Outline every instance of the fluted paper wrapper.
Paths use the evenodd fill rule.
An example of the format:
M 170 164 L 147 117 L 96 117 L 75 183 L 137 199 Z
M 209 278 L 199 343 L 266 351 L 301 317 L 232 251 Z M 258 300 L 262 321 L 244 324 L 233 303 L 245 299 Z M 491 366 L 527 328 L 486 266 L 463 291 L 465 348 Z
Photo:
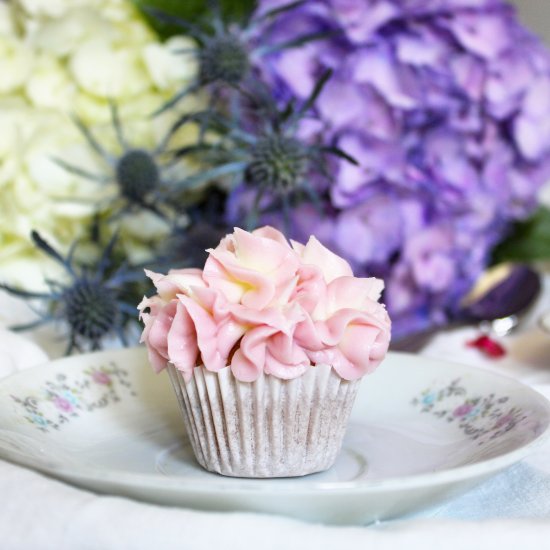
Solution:
M 329 365 L 314 366 L 300 377 L 290 380 L 283 380 L 276 377 L 262 374 L 257 381 L 249 383 L 238 381 L 227 367 L 214 374 L 203 367 L 195 367 L 192 379 L 186 383 L 180 372 L 169 364 L 170 377 L 180 405 L 187 430 L 197 461 L 207 470 L 229 476 L 259 478 L 297 476 L 323 471 L 332 466 L 340 450 L 346 427 L 360 381 L 346 381 L 339 377 Z

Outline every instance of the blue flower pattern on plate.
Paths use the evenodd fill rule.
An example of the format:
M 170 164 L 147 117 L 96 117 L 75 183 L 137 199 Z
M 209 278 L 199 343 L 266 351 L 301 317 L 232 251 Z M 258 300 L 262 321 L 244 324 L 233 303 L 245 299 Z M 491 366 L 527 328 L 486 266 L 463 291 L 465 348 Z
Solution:
M 480 445 L 497 438 L 510 431 L 529 416 L 520 408 L 516 406 L 508 406 L 509 396 L 498 396 L 494 393 L 483 395 L 469 395 L 459 377 L 447 385 L 438 389 L 428 388 L 412 400 L 413 405 L 420 408 L 421 413 L 427 413 L 450 423 L 456 422 L 463 433 Z

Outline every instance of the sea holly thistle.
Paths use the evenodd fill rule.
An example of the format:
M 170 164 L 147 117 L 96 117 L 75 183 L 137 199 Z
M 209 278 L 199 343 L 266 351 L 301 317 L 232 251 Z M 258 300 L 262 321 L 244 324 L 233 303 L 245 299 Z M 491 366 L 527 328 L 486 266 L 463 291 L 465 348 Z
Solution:
M 113 217 L 119 217 L 142 210 L 150 211 L 168 222 L 173 216 L 175 196 L 180 188 L 177 181 L 172 180 L 168 174 L 174 163 L 168 149 L 169 141 L 173 133 L 166 137 L 152 150 L 132 146 L 126 138 L 118 113 L 117 105 L 111 104 L 111 113 L 112 123 L 121 152 L 118 156 L 109 151 L 102 145 L 83 121 L 75 117 L 74 122 L 91 148 L 104 162 L 107 168 L 104 174 L 96 174 L 58 158 L 54 159 L 56 163 L 69 172 L 100 184 L 115 184 L 117 191 L 116 196 L 108 200 L 114 211 Z
M 217 4 L 211 5 L 213 15 L 207 25 L 196 25 L 156 13 L 159 17 L 175 22 L 197 40 L 197 48 L 180 52 L 197 58 L 199 66 L 197 79 L 160 108 L 159 113 L 172 108 L 186 95 L 204 89 L 210 94 L 210 107 L 204 111 L 182 116 L 157 146 L 151 149 L 134 146 L 127 138 L 115 105 L 111 104 L 112 124 L 117 141 L 117 152 L 113 153 L 82 120 L 75 118 L 75 123 L 90 148 L 105 165 L 105 170 L 96 173 L 64 159 L 54 158 L 58 165 L 73 174 L 116 189 L 114 196 L 97 205 L 98 214 L 92 232 L 101 232 L 103 224 L 122 216 L 144 211 L 152 212 L 167 222 L 172 234 L 155 248 L 148 267 L 164 262 L 168 264 L 201 265 L 204 249 L 215 245 L 226 231 L 224 220 L 225 194 L 220 205 L 207 216 L 212 200 L 212 193 L 203 201 L 200 191 L 206 184 L 219 183 L 222 195 L 229 190 L 222 185 L 227 181 L 234 187 L 242 186 L 254 196 L 254 205 L 243 219 L 243 224 L 252 229 L 263 214 L 279 209 L 284 211 L 287 225 L 291 208 L 304 199 L 320 204 L 319 192 L 316 186 L 319 175 L 327 176 L 326 155 L 335 155 L 353 162 L 351 158 L 337 148 L 308 143 L 297 136 L 300 120 L 308 116 L 331 72 L 324 73 L 309 98 L 298 106 L 291 102 L 281 108 L 274 102 L 267 88 L 255 76 L 253 67 L 262 56 L 321 39 L 331 34 L 323 31 L 307 34 L 267 47 L 257 44 L 258 29 L 305 3 L 300 1 L 269 10 L 240 26 L 225 24 Z M 115 334 L 125 344 L 125 329 L 130 320 L 135 319 L 136 288 L 143 279 L 141 270 L 127 268 L 114 259 L 115 238 L 109 243 L 97 264 L 84 266 L 75 263 L 76 242 L 65 258 L 34 231 L 32 237 L 36 246 L 64 268 L 66 278 L 62 281 L 46 280 L 50 292 L 38 293 L 26 292 L 4 285 L 0 286 L 11 293 L 28 299 L 41 301 L 44 307 L 40 319 L 31 325 L 16 327 L 23 330 L 54 321 L 65 322 L 69 332 L 67 353 L 85 348 L 98 349 L 104 339 Z M 173 151 L 169 148 L 177 131 L 188 122 L 201 128 L 197 143 Z M 185 178 L 174 176 L 173 170 L 187 154 L 193 156 L 204 168 Z
M 207 124 L 221 137 L 218 142 L 197 144 L 194 149 L 203 151 L 203 162 L 213 166 L 188 178 L 182 185 L 191 188 L 217 179 L 231 177 L 233 187 L 242 186 L 253 195 L 252 205 L 245 218 L 244 224 L 249 230 L 255 226 L 262 215 L 274 211 L 282 210 L 287 228 L 290 223 L 290 212 L 293 206 L 305 200 L 319 207 L 321 200 L 320 193 L 312 182 L 330 178 L 327 156 L 335 156 L 357 165 L 355 159 L 336 147 L 306 142 L 298 136 L 298 128 L 301 121 L 310 116 L 313 105 L 331 76 L 331 71 L 327 70 L 316 83 L 309 97 L 298 106 L 293 100 L 280 108 L 273 101 L 268 94 L 263 93 L 258 83 L 258 92 L 248 94 L 249 110 L 245 120 L 254 120 L 253 129 L 246 129 L 241 119 L 229 118 L 209 112 L 198 113 L 184 118 Z M 189 154 L 189 148 L 183 148 L 178 153 Z
M 123 264 L 115 267 L 112 262 L 116 240 L 116 234 L 109 242 L 95 266 L 76 265 L 74 257 L 76 245 L 75 243 L 65 258 L 34 230 L 31 236 L 36 247 L 62 267 L 67 278 L 63 281 L 46 280 L 50 292 L 29 292 L 17 289 L 7 285 L 0 284 L 0 288 L 13 295 L 27 299 L 41 301 L 43 306 L 38 320 L 26 325 L 11 327 L 15 330 L 27 330 L 55 321 L 65 323 L 69 330 L 67 354 L 71 353 L 75 348 L 80 351 L 85 348 L 99 349 L 103 340 L 110 336 L 116 336 L 126 345 L 125 329 L 129 322 L 136 320 L 136 307 L 123 299 L 128 286 L 143 279 L 142 271 L 129 268 Z
M 224 19 L 219 1 L 212 0 L 208 2 L 210 9 L 210 16 L 201 24 L 197 24 L 148 6 L 145 11 L 164 23 L 176 26 L 196 40 L 198 47 L 180 50 L 180 54 L 194 57 L 198 62 L 198 75 L 195 81 L 181 90 L 158 110 L 157 115 L 173 107 L 186 96 L 207 87 L 211 93 L 211 106 L 215 105 L 220 97 L 224 94 L 226 99 L 230 90 L 246 94 L 247 85 L 252 79 L 252 68 L 263 56 L 287 49 L 298 47 L 312 41 L 324 38 L 332 34 L 323 31 L 304 34 L 296 38 L 267 46 L 256 46 L 256 36 L 260 26 L 268 24 L 280 15 L 305 4 L 305 0 L 292 2 L 253 17 L 246 21 L 241 25 L 227 23 Z M 230 104 L 235 102 L 230 98 Z

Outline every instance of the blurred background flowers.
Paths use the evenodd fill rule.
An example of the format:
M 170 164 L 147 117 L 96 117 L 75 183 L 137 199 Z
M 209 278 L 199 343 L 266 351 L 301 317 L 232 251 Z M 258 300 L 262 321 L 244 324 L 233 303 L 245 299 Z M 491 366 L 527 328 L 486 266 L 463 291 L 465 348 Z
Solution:
M 526 305 L 539 288 L 531 270 L 499 270 L 507 275 L 479 289 L 490 265 L 506 260 L 529 262 L 550 257 L 550 213 L 539 205 L 539 193 L 550 177 L 550 52 L 520 21 L 513 7 L 502 0 L 379 0 L 277 0 L 206 2 L 143 0 L 136 4 L 123 0 L 18 0 L 0 4 L 0 121 L 0 283 L 12 290 L 34 291 L 52 287 L 48 280 L 65 277 L 58 261 L 46 261 L 31 239 L 33 229 L 63 256 L 76 243 L 74 261 L 89 267 L 101 260 L 103 247 L 115 243 L 109 274 L 122 268 L 136 273 L 145 265 L 198 265 L 202 251 L 233 225 L 274 224 L 301 241 L 312 233 L 351 262 L 357 274 L 382 276 L 387 283 L 384 299 L 393 318 L 396 338 L 458 321 L 492 319 Z M 133 277 L 131 291 L 123 303 L 138 302 L 143 289 Z M 497 301 L 482 298 L 496 287 L 509 289 Z M 231 42 L 231 55 L 209 55 L 222 43 Z M 524 300 L 501 304 L 520 289 L 525 290 Z
M 314 107 L 319 116 L 318 129 L 307 128 L 325 142 L 334 143 L 361 161 L 358 167 L 340 160 L 321 212 L 297 210 L 300 236 L 321 230 L 326 242 L 352 260 L 359 272 L 383 277 L 387 283 L 386 302 L 398 324 L 393 326 L 397 334 L 441 323 L 457 315 L 461 300 L 490 262 L 492 250 L 508 233 L 512 222 L 528 218 L 536 208 L 539 189 L 548 178 L 550 165 L 550 55 L 537 38 L 521 26 L 512 7 L 494 0 L 445 2 L 361 2 L 346 0 L 316 0 L 304 3 L 297 12 L 284 14 L 270 32 L 260 31 L 261 43 L 277 42 L 319 29 L 333 31 L 332 37 L 272 56 L 258 68 L 276 94 L 285 99 L 307 94 L 316 74 L 328 67 L 335 72 Z M 261 0 L 260 11 L 283 3 L 279 0 Z
M 88 0 L 47 2 L 22 0 L 0 4 L 0 69 L 3 74 L 0 85 L 0 123 L 3 130 L 0 140 L 0 272 L 2 281 L 27 288 L 43 288 L 45 275 L 59 276 L 56 264 L 44 260 L 31 241 L 31 230 L 36 229 L 57 247 L 66 251 L 75 240 L 86 238 L 94 218 L 107 219 L 110 200 L 118 192 L 114 181 L 91 181 L 60 166 L 59 160 L 69 162 L 85 171 L 108 175 L 109 165 L 89 145 L 75 122 L 75 118 L 96 134 L 103 145 L 115 157 L 120 151 L 111 120 L 109 102 L 116 102 L 124 130 L 136 147 L 153 148 L 158 145 L 179 113 L 200 107 L 199 98 L 192 98 L 177 107 L 181 110 L 153 118 L 148 115 L 196 75 L 196 64 L 177 56 L 175 50 L 193 45 L 189 39 L 180 36 L 162 43 L 131 2 L 116 0 Z M 124 252 L 133 262 L 149 258 L 151 248 L 170 231 L 168 225 L 150 212 L 142 211 L 105 226 L 109 233 L 119 228 Z M 188 126 L 177 138 L 181 144 L 196 138 Z M 184 160 L 176 168 L 183 176 L 189 171 Z

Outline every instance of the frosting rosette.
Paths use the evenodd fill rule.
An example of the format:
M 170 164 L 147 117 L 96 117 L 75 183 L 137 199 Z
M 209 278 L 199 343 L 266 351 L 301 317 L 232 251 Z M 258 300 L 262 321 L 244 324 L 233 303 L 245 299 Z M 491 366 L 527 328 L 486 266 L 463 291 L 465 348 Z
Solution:
M 385 308 L 379 301 L 384 285 L 380 279 L 354 277 L 350 265 L 325 247 L 313 236 L 305 245 L 295 242 L 289 243 L 282 233 L 267 226 L 250 232 L 239 229 L 223 238 L 216 248 L 210 250 L 204 269 L 171 270 L 165 275 L 146 271 L 158 291 L 154 296 L 144 298 L 138 307 L 144 327 L 141 340 L 147 345 L 151 365 L 158 373 L 169 364 L 178 370 L 187 383 L 192 377 L 195 367 L 202 366 L 209 372 L 216 373 L 229 366 L 234 377 L 241 382 L 254 382 L 264 375 L 271 375 L 283 380 L 292 380 L 305 374 L 312 366 L 329 365 L 342 380 L 353 381 L 373 371 L 383 359 L 389 346 L 391 323 Z

